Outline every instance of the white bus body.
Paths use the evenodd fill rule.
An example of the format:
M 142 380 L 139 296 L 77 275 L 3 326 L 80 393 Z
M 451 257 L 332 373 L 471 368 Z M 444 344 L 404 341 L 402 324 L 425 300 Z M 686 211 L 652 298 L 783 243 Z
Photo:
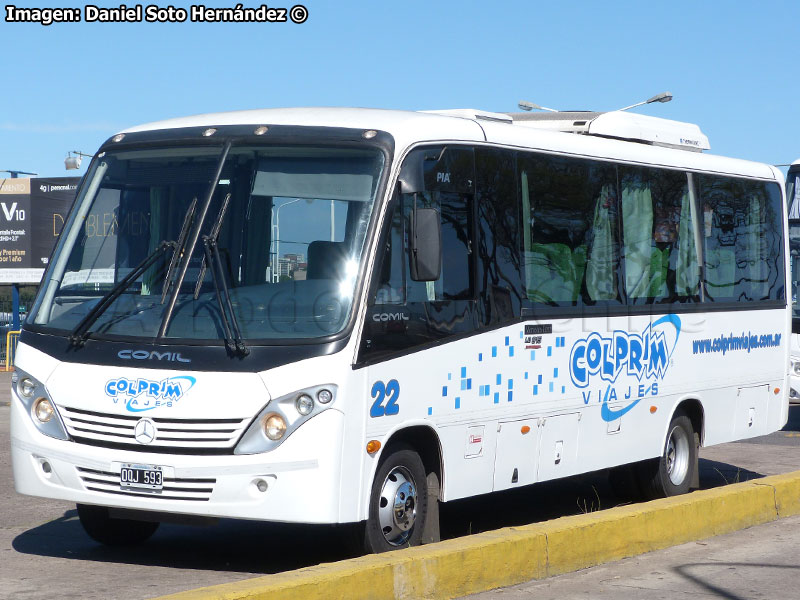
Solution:
M 786 179 L 786 189 L 789 223 L 790 263 L 790 297 L 792 301 L 793 316 L 790 352 L 791 357 L 789 374 L 790 396 L 790 403 L 800 403 L 800 313 L 798 313 L 798 287 L 800 283 L 800 200 L 798 196 L 800 189 L 800 159 L 791 164 Z
M 485 118 L 360 109 L 277 109 L 206 115 L 151 124 L 122 132 L 103 145 L 86 177 L 18 344 L 11 416 L 13 470 L 17 492 L 77 502 L 89 534 L 111 543 L 148 537 L 122 526 L 142 512 L 323 524 L 366 522 L 366 548 L 380 550 L 412 544 L 435 537 L 435 503 L 628 464 L 651 496 L 685 492 L 696 475 L 696 447 L 772 433 L 787 422 L 790 320 L 785 197 L 781 172 L 767 165 L 633 142 L 551 131 Z M 90 309 L 163 240 L 175 241 L 101 313 Z M 226 312 L 225 294 L 215 276 L 227 281 L 235 317 Z M 210 239 L 215 218 L 221 225 L 219 253 Z M 111 522 L 119 539 L 97 532 Z

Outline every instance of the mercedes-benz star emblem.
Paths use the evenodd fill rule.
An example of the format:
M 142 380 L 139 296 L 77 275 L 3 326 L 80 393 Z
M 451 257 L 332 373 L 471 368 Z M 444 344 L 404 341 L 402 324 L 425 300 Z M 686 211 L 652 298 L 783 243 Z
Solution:
M 157 432 L 154 422 L 148 418 L 142 418 L 137 423 L 134 429 L 134 437 L 137 442 L 141 444 L 150 444 L 155 440 Z

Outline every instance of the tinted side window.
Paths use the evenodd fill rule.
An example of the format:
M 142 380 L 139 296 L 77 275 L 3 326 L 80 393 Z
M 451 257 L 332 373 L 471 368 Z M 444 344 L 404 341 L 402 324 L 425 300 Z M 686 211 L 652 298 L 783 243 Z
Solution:
M 695 242 L 693 218 L 695 211 L 688 187 L 686 173 L 656 169 L 620 167 L 622 234 L 622 256 L 624 260 L 624 281 L 628 304 L 645 304 L 661 302 L 686 302 L 699 300 L 699 271 Z
M 416 150 L 407 160 L 420 162 L 416 153 L 423 153 L 424 188 L 416 193 L 398 195 L 388 217 L 389 221 L 381 253 L 376 262 L 375 291 L 367 316 L 361 348 L 361 360 L 375 360 L 417 346 L 474 330 L 477 325 L 474 268 L 474 197 L 472 191 L 475 181 L 472 149 L 439 147 Z M 415 204 L 419 208 L 436 208 L 441 217 L 442 267 L 439 279 L 432 281 L 413 281 L 410 277 L 410 223 Z
M 777 300 L 785 298 L 782 232 L 782 209 L 778 185 L 716 176 L 699 175 L 695 177 L 703 214 L 702 236 L 704 241 L 706 299 L 715 302 L 738 301 Z
M 399 204 L 395 204 L 394 210 L 390 212 L 388 217 L 390 221 L 389 229 L 383 250 L 383 257 L 380 268 L 377 274 L 378 280 L 377 289 L 374 303 L 379 305 L 386 304 L 405 304 L 405 267 L 404 254 L 405 222 Z
M 622 303 L 619 290 L 618 213 L 616 167 L 594 161 L 520 154 L 518 168 L 523 219 L 523 235 L 525 295 L 533 305 L 574 306 Z
M 439 279 L 432 282 L 420 282 L 406 278 L 408 302 L 430 302 L 473 298 L 473 247 L 472 243 L 473 227 L 472 201 L 475 176 L 472 149 L 456 148 L 434 149 L 425 151 L 426 159 L 423 163 L 425 188 L 424 192 L 403 195 L 403 213 L 406 224 L 406 235 L 408 237 L 410 218 L 415 206 L 438 209 L 441 218 L 442 268 Z M 407 255 L 411 245 L 406 237 Z
M 522 297 L 520 223 L 520 213 L 516 172 L 516 153 L 509 151 L 486 149 L 475 149 L 476 175 L 476 198 L 478 221 L 477 263 L 479 308 L 482 323 L 487 325 L 506 322 L 520 316 Z

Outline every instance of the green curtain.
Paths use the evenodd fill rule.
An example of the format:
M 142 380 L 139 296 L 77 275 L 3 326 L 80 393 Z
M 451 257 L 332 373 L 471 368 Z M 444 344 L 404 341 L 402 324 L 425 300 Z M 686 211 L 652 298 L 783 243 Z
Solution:
M 694 230 L 691 215 L 691 198 L 688 191 L 682 195 L 680 218 L 678 230 L 676 273 L 676 293 L 680 296 L 695 296 L 699 294 L 699 267 L 697 259 L 697 250 L 695 246 Z
M 616 259 L 612 223 L 611 208 L 614 202 L 614 191 L 612 185 L 604 185 L 595 204 L 592 230 L 593 234 L 593 240 L 586 267 L 586 286 L 589 297 L 594 301 L 613 300 L 618 297 L 617 291 L 615 263 Z
M 152 253 L 158 246 L 162 240 L 166 239 L 165 222 L 163 216 L 165 209 L 165 205 L 168 205 L 171 189 L 162 187 L 150 187 L 150 215 L 149 228 L 150 234 L 148 242 L 148 254 Z M 143 273 L 142 280 L 141 295 L 150 295 L 158 285 L 157 280 L 157 275 L 159 263 L 157 262 Z
M 638 298 L 651 296 L 652 271 L 661 262 L 661 257 L 655 255 L 653 245 L 653 208 L 651 190 L 646 183 L 630 179 L 623 183 L 622 194 L 623 231 L 625 266 L 625 281 L 627 297 Z

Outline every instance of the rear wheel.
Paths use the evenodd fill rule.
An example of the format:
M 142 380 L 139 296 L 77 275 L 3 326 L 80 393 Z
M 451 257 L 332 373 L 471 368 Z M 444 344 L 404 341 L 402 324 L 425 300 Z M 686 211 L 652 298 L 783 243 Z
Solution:
M 150 538 L 159 527 L 159 522 L 153 522 L 114 518 L 110 517 L 108 508 L 89 505 L 78 504 L 77 509 L 80 522 L 88 535 L 96 541 L 106 545 L 122 546 L 139 544 Z
M 693 480 L 697 466 L 697 443 L 691 420 L 683 412 L 676 412 L 669 426 L 663 452 L 660 458 L 641 463 L 639 470 L 641 488 L 646 497 L 650 499 L 672 496 L 687 493 Z
M 375 553 L 413 546 L 420 544 L 427 514 L 427 485 L 424 466 L 418 454 L 409 448 L 401 446 L 383 458 L 374 478 L 370 498 L 369 515 L 365 526 L 364 541 L 366 551 Z

